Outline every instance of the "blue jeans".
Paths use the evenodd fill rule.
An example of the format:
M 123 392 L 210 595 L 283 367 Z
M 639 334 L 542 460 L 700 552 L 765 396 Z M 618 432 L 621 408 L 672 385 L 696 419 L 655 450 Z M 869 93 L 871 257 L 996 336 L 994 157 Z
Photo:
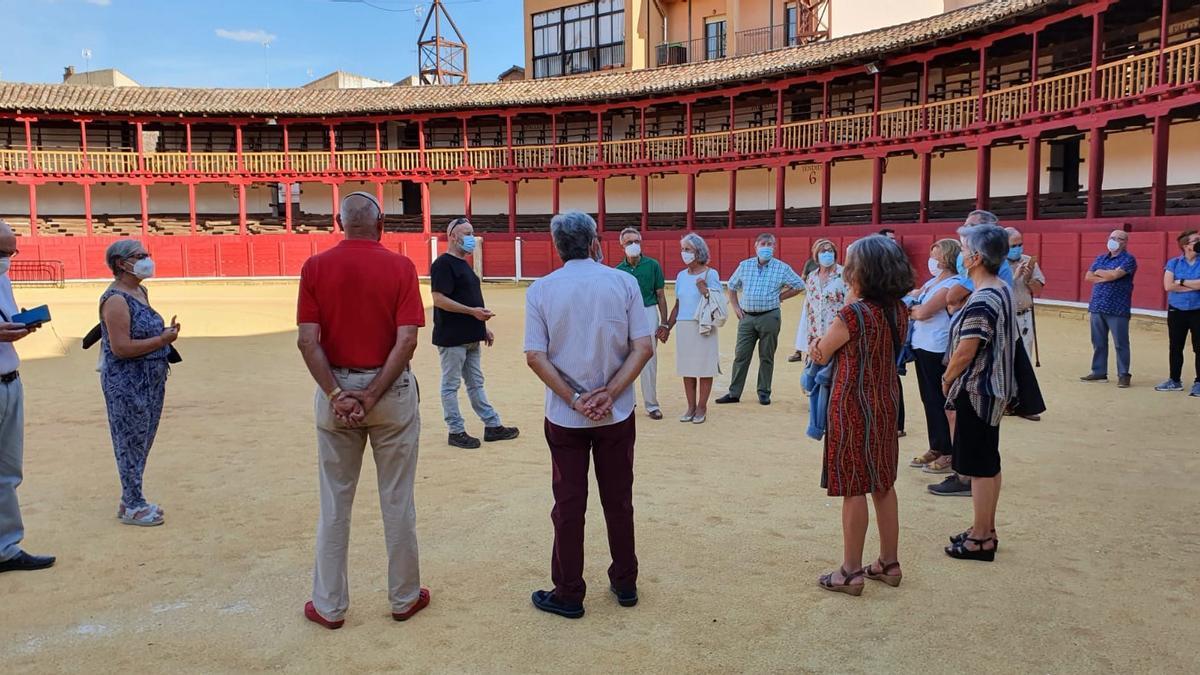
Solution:
M 1098 313 L 1092 313 L 1090 317 L 1091 337 L 1094 352 L 1091 369 L 1092 374 L 1107 375 L 1108 369 L 1108 336 L 1111 331 L 1116 354 L 1118 376 L 1130 375 L 1130 351 L 1129 328 L 1130 317 Z
M 471 406 L 487 428 L 501 426 L 500 418 L 487 399 L 481 367 L 481 345 L 477 342 L 460 346 L 438 348 L 442 368 L 441 397 L 445 421 L 451 434 L 461 433 L 465 431 L 464 421 L 460 413 L 458 398 L 458 390 L 464 379 Z

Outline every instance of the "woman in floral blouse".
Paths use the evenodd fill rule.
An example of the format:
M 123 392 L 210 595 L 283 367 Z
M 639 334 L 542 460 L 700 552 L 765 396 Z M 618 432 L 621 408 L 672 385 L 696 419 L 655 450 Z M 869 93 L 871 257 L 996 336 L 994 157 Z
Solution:
M 844 305 L 847 291 L 842 277 L 843 267 L 837 264 L 837 249 L 830 239 L 818 239 L 812 247 L 812 256 L 818 267 L 807 275 L 804 307 L 795 342 L 796 352 L 789 358 L 789 362 L 797 362 L 803 358 L 803 352 L 813 340 L 825 334 Z

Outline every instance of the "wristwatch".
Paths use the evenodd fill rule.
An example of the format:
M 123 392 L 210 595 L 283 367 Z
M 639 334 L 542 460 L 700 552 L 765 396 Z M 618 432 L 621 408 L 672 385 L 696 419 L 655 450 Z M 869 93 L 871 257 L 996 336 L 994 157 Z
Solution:
M 582 392 L 575 391 L 569 403 L 570 407 L 573 409 L 576 402 L 582 398 Z
M 335 400 L 339 396 L 343 393 L 343 389 L 339 386 L 335 386 L 335 388 L 327 394 L 327 399 L 331 401 Z

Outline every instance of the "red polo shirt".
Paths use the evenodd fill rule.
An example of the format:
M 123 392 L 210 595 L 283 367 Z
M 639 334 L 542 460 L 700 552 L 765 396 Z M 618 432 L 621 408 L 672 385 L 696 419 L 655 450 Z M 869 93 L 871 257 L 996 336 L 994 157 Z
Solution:
M 406 256 L 390 251 L 376 241 L 347 239 L 327 251 L 309 258 L 302 268 L 297 313 L 297 324 L 315 323 L 320 325 L 320 343 L 331 365 L 338 367 L 369 369 L 382 366 L 396 341 L 396 329 L 400 326 L 425 326 L 425 313 L 420 294 L 415 266 Z

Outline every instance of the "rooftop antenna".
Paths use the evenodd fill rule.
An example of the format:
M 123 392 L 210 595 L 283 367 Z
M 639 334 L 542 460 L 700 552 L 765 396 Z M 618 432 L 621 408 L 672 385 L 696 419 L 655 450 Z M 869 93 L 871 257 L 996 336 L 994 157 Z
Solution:
M 468 62 L 467 45 L 441 0 L 433 0 L 426 17 L 418 40 L 418 70 L 421 84 L 458 84 L 468 82 Z M 446 25 L 452 33 L 453 40 L 450 33 L 445 33 Z M 418 18 L 421 12 L 417 11 Z
M 91 72 L 90 63 L 92 56 L 92 50 L 89 48 L 85 48 L 81 50 L 81 55 L 85 63 L 85 76 L 87 84 L 91 85 Z

